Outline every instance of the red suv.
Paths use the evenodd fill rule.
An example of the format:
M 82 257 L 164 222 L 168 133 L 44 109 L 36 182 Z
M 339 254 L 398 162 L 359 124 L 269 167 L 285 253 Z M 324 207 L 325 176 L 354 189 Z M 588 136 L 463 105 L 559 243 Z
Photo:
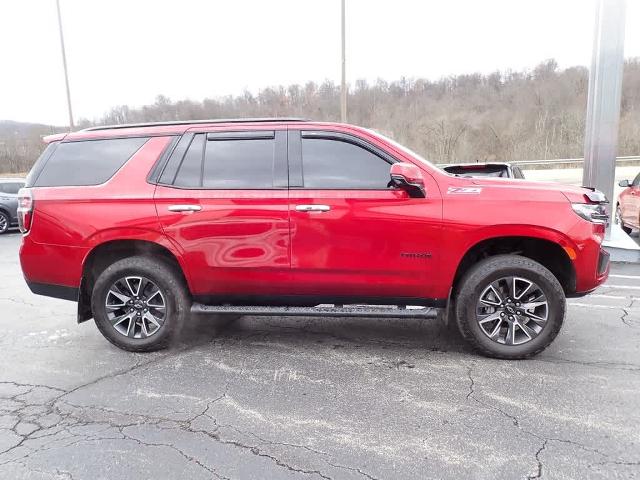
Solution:
M 20 255 L 25 279 L 34 293 L 78 301 L 78 322 L 93 318 L 103 335 L 116 346 L 137 352 L 164 348 L 192 312 L 247 314 L 400 317 L 433 317 L 437 309 L 456 322 L 462 335 L 481 353 L 502 358 L 522 358 L 541 352 L 558 334 L 565 315 L 565 297 L 588 294 L 608 277 L 608 254 L 600 248 L 607 219 L 603 194 L 588 189 L 498 178 L 464 178 L 447 174 L 408 149 L 375 132 L 355 126 L 290 119 L 254 119 L 163 123 L 101 127 L 44 138 L 49 144 L 33 168 L 19 197 L 20 226 L 24 235 Z

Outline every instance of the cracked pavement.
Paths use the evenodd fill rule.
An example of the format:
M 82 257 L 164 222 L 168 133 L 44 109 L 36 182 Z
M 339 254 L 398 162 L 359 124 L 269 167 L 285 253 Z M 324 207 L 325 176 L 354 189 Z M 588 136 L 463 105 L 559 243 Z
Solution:
M 570 300 L 565 326 L 556 341 L 538 357 L 525 361 L 495 361 L 474 355 L 453 332 L 436 321 L 311 318 L 244 317 L 233 322 L 194 317 L 172 349 L 152 354 L 134 354 L 120 351 L 103 339 L 92 322 L 75 324 L 75 303 L 31 295 L 23 281 L 17 258 L 19 234 L 0 235 L 0 366 L 0 479 L 140 479 L 173 478 L 208 479 L 409 479 L 507 478 L 511 479 L 640 478 L 640 313 L 640 277 L 640 265 L 614 265 L 611 280 L 593 296 Z

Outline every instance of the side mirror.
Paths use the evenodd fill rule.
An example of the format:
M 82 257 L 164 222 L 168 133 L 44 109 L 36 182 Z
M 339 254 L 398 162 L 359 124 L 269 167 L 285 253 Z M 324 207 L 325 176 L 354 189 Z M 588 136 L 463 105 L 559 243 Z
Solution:
M 625 188 L 630 186 L 630 184 L 629 180 L 622 180 L 617 184 L 621 187 Z
M 423 176 L 421 170 L 415 165 L 410 163 L 400 162 L 392 165 L 390 169 L 391 182 L 395 186 L 406 191 L 413 198 L 424 198 L 426 195 Z

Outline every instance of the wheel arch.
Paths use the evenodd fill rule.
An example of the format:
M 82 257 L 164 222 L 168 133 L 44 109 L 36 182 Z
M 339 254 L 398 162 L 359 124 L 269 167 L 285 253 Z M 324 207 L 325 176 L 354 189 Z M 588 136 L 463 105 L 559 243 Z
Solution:
M 563 245 L 558 241 L 542 237 L 531 236 L 509 235 L 486 238 L 474 244 L 468 248 L 458 265 L 453 279 L 452 291 L 455 292 L 466 272 L 476 263 L 482 259 L 501 254 L 514 254 L 523 256 L 538 262 L 548 269 L 558 280 L 567 296 L 576 291 L 576 271 L 572 260 L 567 250 L 572 251 L 572 247 L 568 245 Z
M 119 260 L 134 256 L 146 256 L 161 260 L 173 269 L 182 279 L 189 289 L 189 282 L 181 261 L 181 257 L 164 245 L 150 240 L 134 239 L 118 239 L 105 241 L 94 246 L 88 253 L 83 262 L 82 274 L 78 298 L 78 324 L 93 317 L 91 309 L 91 296 L 96 279 L 108 266 Z

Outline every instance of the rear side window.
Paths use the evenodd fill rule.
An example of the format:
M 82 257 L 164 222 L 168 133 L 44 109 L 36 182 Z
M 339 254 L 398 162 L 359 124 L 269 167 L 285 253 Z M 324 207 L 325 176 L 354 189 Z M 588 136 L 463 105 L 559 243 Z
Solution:
M 205 140 L 205 134 L 199 134 L 194 136 L 192 141 L 183 159 L 176 176 L 175 185 L 193 188 L 202 186 L 202 162 Z
M 215 189 L 269 189 L 273 187 L 273 176 L 275 143 L 273 139 L 241 139 L 239 140 L 209 140 L 206 145 L 203 182 L 204 188 Z
M 35 180 L 34 186 L 39 187 L 99 185 L 107 181 L 126 163 L 129 158 L 145 144 L 148 138 L 128 138 L 82 141 L 76 142 L 60 143 L 43 167 L 40 173 Z
M 276 145 L 274 132 L 235 132 L 220 134 L 195 134 L 178 169 L 173 185 L 188 188 L 219 189 L 269 189 L 274 188 L 274 171 L 276 156 Z
M 0 183 L 0 193 L 13 194 L 17 194 L 20 189 L 24 187 L 24 183 L 18 182 L 8 182 L 6 183 Z
M 34 164 L 34 165 L 27 176 L 26 181 L 26 187 L 30 187 L 34 186 L 34 183 L 42 171 L 46 163 L 56 149 L 60 142 L 53 142 L 48 144 L 44 151 L 43 151 Z
M 304 187 L 312 189 L 387 189 L 390 179 L 390 163 L 373 153 L 357 145 L 343 141 L 330 139 L 302 138 L 302 158 Z

